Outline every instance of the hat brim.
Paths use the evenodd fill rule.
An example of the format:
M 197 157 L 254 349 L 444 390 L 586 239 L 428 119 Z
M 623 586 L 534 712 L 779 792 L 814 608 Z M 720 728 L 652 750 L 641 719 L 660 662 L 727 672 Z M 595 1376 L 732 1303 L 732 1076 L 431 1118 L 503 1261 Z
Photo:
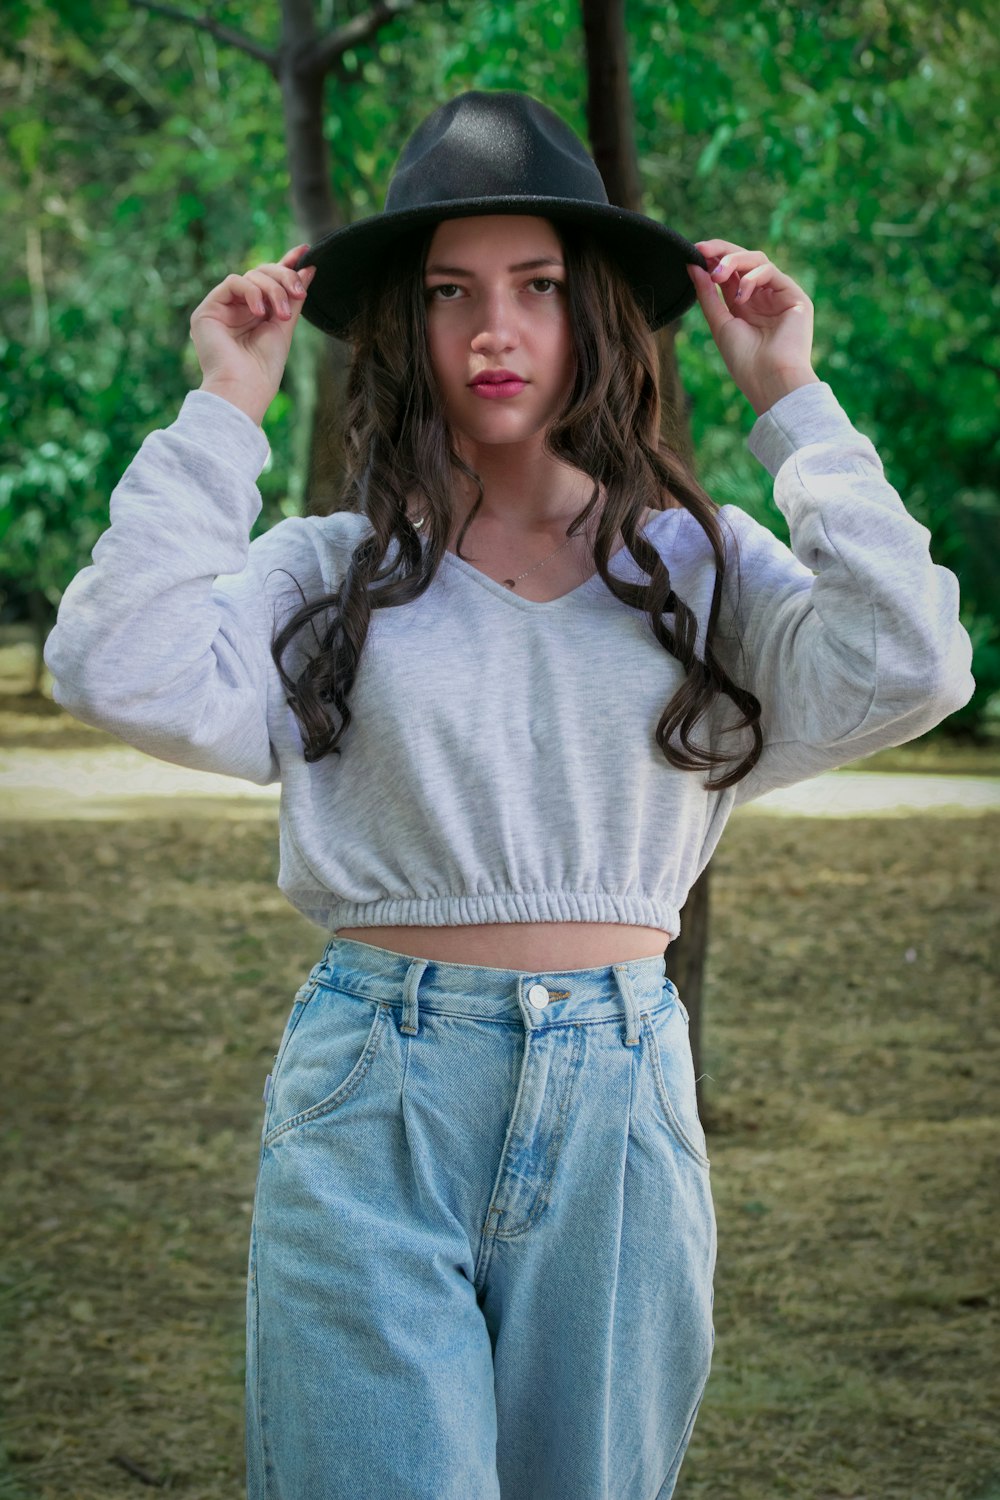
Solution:
M 686 313 L 698 298 L 685 267 L 691 262 L 707 270 L 706 261 L 695 245 L 673 229 L 622 207 L 549 197 L 520 195 L 443 201 L 426 207 L 379 213 L 338 229 L 312 245 L 294 269 L 317 266 L 301 316 L 324 333 L 345 340 L 368 292 L 391 270 L 401 235 L 443 220 L 484 215 L 532 215 L 566 223 L 585 224 L 621 269 L 632 288 L 651 330 L 657 330 Z

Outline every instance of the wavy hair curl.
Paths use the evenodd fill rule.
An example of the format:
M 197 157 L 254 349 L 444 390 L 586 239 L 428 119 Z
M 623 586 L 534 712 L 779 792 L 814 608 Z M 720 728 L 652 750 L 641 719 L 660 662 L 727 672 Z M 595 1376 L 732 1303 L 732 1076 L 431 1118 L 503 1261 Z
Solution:
M 573 537 L 586 525 L 605 489 L 593 546 L 594 564 L 605 585 L 623 604 L 645 613 L 654 637 L 685 669 L 685 678 L 660 715 L 654 736 L 666 760 L 678 770 L 704 770 L 737 758 L 728 774 L 703 784 L 711 792 L 733 786 L 753 769 L 763 751 L 758 698 L 731 679 L 713 650 L 726 562 L 717 505 L 661 435 L 657 347 L 639 305 L 615 263 L 584 229 L 553 223 L 565 254 L 569 319 L 577 357 L 575 378 L 568 400 L 546 433 L 545 451 L 591 477 L 592 497 L 566 530 Z M 484 498 L 482 479 L 457 453 L 444 418 L 428 351 L 424 271 L 435 224 L 398 245 L 395 275 L 388 275 L 352 325 L 345 433 L 346 461 L 339 508 L 365 514 L 373 530 L 356 545 L 340 589 L 304 602 L 275 635 L 271 650 L 289 704 L 299 723 L 307 763 L 335 752 L 351 720 L 350 697 L 374 609 L 398 607 L 419 598 L 433 582 L 452 531 L 455 470 L 471 479 L 478 495 L 457 537 L 456 553 Z M 716 558 L 716 575 L 702 661 L 696 655 L 697 619 L 671 586 L 669 568 L 637 527 L 643 512 L 680 506 L 689 510 L 704 530 Z M 692 730 L 724 693 L 742 715 L 725 733 L 751 729 L 754 746 L 741 758 L 693 744 Z M 326 617 L 317 649 L 294 678 L 281 661 L 293 638 L 317 617 Z M 609 572 L 612 545 L 619 532 L 649 584 L 628 583 Z M 423 498 L 426 549 L 407 511 L 410 496 Z M 384 563 L 393 540 L 399 549 L 391 566 Z M 668 611 L 674 613 L 674 630 L 663 622 Z M 676 731 L 683 749 L 668 743 Z

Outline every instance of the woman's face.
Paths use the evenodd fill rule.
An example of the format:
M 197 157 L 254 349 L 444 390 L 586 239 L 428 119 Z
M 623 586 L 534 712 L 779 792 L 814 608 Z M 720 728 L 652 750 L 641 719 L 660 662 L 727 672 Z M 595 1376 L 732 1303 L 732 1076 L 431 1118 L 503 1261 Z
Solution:
M 507 444 L 538 440 L 565 401 L 572 384 L 575 362 L 565 287 L 566 275 L 561 244 L 553 226 L 545 219 L 529 216 L 490 215 L 442 221 L 435 231 L 428 252 L 424 279 L 430 359 L 450 429 L 475 444 Z M 518 380 L 477 386 L 477 379 L 505 370 Z

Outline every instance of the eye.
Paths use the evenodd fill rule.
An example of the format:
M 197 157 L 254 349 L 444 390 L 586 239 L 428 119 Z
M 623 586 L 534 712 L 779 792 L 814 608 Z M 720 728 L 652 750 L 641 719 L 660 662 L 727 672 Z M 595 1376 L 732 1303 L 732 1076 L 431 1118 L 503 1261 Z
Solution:
M 550 287 L 557 291 L 561 289 L 563 284 L 552 278 L 536 278 L 529 284 L 536 287 L 539 286 L 545 286 Z
M 438 293 L 456 291 L 460 291 L 463 289 L 455 284 L 440 284 L 427 288 L 426 294 L 429 299 L 434 299 Z M 443 296 L 438 300 L 447 301 L 457 300 L 456 298 L 448 296 Z

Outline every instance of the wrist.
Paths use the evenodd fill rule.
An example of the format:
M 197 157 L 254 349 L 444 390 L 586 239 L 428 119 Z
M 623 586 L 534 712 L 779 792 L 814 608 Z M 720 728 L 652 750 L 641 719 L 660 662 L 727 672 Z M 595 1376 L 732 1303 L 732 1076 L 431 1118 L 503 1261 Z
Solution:
M 773 371 L 750 391 L 746 395 L 758 418 L 763 415 L 781 398 L 804 385 L 822 382 L 810 365 L 795 370 Z
M 246 414 L 258 427 L 262 427 L 263 418 L 271 401 L 254 392 L 244 384 L 231 384 L 218 380 L 209 380 L 205 379 L 198 389 L 222 398 Z

